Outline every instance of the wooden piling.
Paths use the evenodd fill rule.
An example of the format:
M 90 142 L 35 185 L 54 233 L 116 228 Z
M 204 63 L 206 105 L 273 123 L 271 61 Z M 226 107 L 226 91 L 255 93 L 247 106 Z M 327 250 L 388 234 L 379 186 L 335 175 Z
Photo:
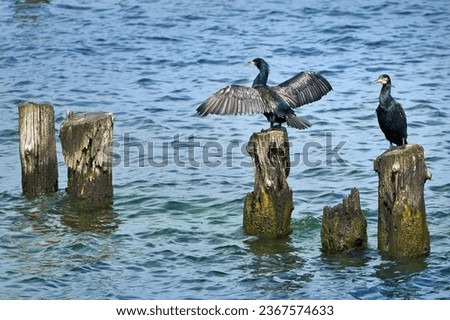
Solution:
M 97 200 L 111 198 L 113 194 L 112 175 L 112 149 L 113 125 L 114 119 L 111 113 L 96 112 L 94 113 L 85 113 L 74 115 L 70 112 L 66 119 L 61 125 L 60 132 L 60 136 L 64 158 L 68 169 L 68 183 L 67 192 L 79 198 Z
M 427 179 L 431 179 L 431 174 L 427 169 L 424 158 L 424 151 L 421 145 L 408 145 L 398 147 L 385 152 L 374 161 L 374 169 L 378 174 L 379 179 L 378 196 L 378 250 L 390 256 L 401 257 L 411 257 L 428 255 L 430 251 L 430 238 L 426 218 L 424 195 L 424 185 Z
M 325 206 L 323 211 L 321 235 L 322 251 L 326 253 L 333 253 L 363 249 L 367 247 L 367 222 L 361 210 L 359 191 L 354 187 L 349 196 L 343 199 L 343 202 L 333 207 Z
M 244 205 L 243 226 L 245 232 L 249 235 L 255 235 L 264 238 L 279 238 L 291 234 L 291 215 L 293 208 L 292 191 L 289 187 L 287 181 L 290 169 L 289 146 L 287 131 L 284 127 L 276 130 L 271 130 L 255 133 L 251 137 L 247 149 L 250 155 L 253 159 L 254 171 L 254 191 L 247 194 Z
M 38 104 L 31 102 L 27 102 L 19 105 L 19 138 L 20 142 L 19 149 L 22 172 L 22 190 L 25 196 L 34 196 L 56 192 L 58 188 L 58 173 L 55 136 L 55 125 L 54 110 L 52 106 L 47 104 Z

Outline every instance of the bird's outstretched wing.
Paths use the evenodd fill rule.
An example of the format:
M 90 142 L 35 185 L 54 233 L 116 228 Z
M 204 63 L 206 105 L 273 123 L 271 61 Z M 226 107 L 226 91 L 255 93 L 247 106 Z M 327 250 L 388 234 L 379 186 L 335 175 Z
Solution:
M 296 108 L 301 106 L 321 99 L 325 95 L 332 90 L 332 88 L 328 81 L 321 75 L 311 71 L 306 71 L 298 74 L 292 78 L 272 88 L 275 92 L 287 102 L 291 108 Z
M 261 96 L 257 89 L 249 87 L 237 85 L 230 85 L 218 91 L 200 105 L 196 110 L 199 115 L 206 116 L 209 114 L 225 114 L 232 115 L 267 112 L 267 107 L 263 101 Z

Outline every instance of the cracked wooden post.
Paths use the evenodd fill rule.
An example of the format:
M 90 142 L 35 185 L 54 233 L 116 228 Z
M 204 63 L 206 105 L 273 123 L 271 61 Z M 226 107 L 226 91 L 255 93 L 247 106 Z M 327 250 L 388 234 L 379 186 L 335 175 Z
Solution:
M 356 188 L 353 188 L 349 196 L 343 199 L 343 202 L 333 207 L 325 206 L 323 212 L 321 234 L 322 251 L 326 253 L 333 253 L 363 249 L 367 247 L 367 222 L 361 210 L 359 192 Z
M 249 235 L 254 235 L 266 238 L 279 238 L 291 234 L 291 215 L 293 208 L 292 191 L 289 187 L 287 181 L 290 168 L 289 145 L 287 132 L 285 128 L 272 130 L 255 133 L 251 136 L 247 149 L 250 155 L 253 159 L 254 173 L 254 191 L 247 194 L 244 205 L 243 226 L 245 232 Z
M 22 189 L 25 196 L 34 196 L 56 192 L 58 188 L 58 168 L 56 151 L 54 110 L 52 106 L 47 104 L 36 104 L 32 102 L 27 102 L 19 105 L 19 136 L 20 144 L 19 149 L 22 172 Z
M 70 112 L 65 121 L 61 124 L 60 133 L 61 144 L 65 162 L 68 168 L 68 183 L 67 192 L 80 198 L 94 200 L 109 199 L 113 196 L 112 173 L 112 149 L 113 125 L 114 119 L 111 113 L 96 112 L 94 113 L 85 113 L 74 115 Z
M 427 169 L 424 158 L 424 151 L 421 145 L 408 145 L 386 151 L 374 161 L 374 169 L 378 174 L 379 179 L 378 196 L 378 248 L 380 252 L 396 257 L 411 257 L 428 255 L 430 251 L 430 238 L 426 218 L 424 195 L 424 185 L 427 179 L 431 179 L 431 174 Z

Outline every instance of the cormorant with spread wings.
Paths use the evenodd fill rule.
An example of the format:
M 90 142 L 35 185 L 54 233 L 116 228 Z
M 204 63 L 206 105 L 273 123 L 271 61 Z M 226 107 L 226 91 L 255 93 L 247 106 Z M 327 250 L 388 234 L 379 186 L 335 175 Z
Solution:
M 325 95 L 333 89 L 328 81 L 322 76 L 314 72 L 310 71 L 301 72 L 292 78 L 276 86 L 267 86 L 267 81 L 269 73 L 269 66 L 266 61 L 260 58 L 256 58 L 250 62 L 257 67 L 260 72 L 256 77 L 253 83 L 252 87 L 237 85 L 230 85 L 218 91 L 200 105 L 197 109 L 197 113 L 204 117 L 210 114 L 223 114 L 232 115 L 258 113 L 263 113 L 273 128 L 277 122 L 280 125 L 285 122 L 290 126 L 299 129 L 304 129 L 310 127 L 311 123 L 306 119 L 300 116 L 296 116 L 293 109 L 312 102 L 319 100 Z

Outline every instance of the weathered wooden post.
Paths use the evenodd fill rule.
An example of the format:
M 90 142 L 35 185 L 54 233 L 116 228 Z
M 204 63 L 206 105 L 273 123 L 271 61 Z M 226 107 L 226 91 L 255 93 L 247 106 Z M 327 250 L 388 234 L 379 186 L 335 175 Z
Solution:
M 343 199 L 343 203 L 332 207 L 327 206 L 323 208 L 323 213 L 321 235 L 322 251 L 328 253 L 333 253 L 346 251 L 363 249 L 367 247 L 367 222 L 361 210 L 359 192 L 356 188 L 353 188 L 349 196 Z
M 36 104 L 32 102 L 27 102 L 19 105 L 19 136 L 20 144 L 19 148 L 22 171 L 22 187 L 23 193 L 27 196 L 33 196 L 56 192 L 58 188 L 58 173 L 55 136 L 55 125 L 54 110 L 52 106 L 47 104 Z
M 68 168 L 68 183 L 67 192 L 80 198 L 96 200 L 111 198 L 113 194 L 112 175 L 112 149 L 113 125 L 114 119 L 111 113 L 96 112 L 94 113 L 85 113 L 74 115 L 70 112 L 65 121 L 61 124 L 60 135 L 65 162 Z
M 265 238 L 277 238 L 285 236 L 291 233 L 291 215 L 293 208 L 292 191 L 289 187 L 287 181 L 290 168 L 289 145 L 287 132 L 285 128 L 254 133 L 251 137 L 247 148 L 250 155 L 253 159 L 254 171 L 255 174 L 254 191 L 247 194 L 244 205 L 243 226 L 246 233 L 250 235 L 256 235 Z
M 421 145 L 407 145 L 386 151 L 374 161 L 374 169 L 378 174 L 379 179 L 378 196 L 378 249 L 383 253 L 396 257 L 411 257 L 428 255 L 430 251 L 430 238 L 426 218 L 424 195 L 424 185 L 427 179 L 431 179 L 431 174 L 427 169 L 424 158 L 424 151 Z

